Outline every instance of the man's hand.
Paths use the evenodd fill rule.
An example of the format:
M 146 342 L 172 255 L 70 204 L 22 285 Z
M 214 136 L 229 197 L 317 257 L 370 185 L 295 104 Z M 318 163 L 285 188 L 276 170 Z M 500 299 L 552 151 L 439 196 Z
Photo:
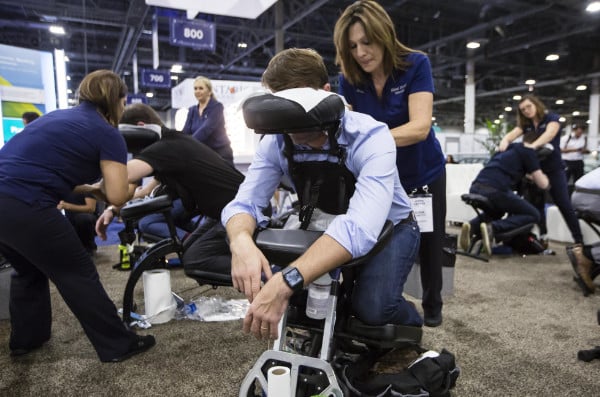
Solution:
M 106 232 L 108 226 L 111 222 L 114 216 L 113 211 L 108 207 L 99 217 L 96 223 L 95 229 L 96 233 L 101 239 L 101 240 L 105 241 L 107 237 Z
M 284 282 L 281 273 L 277 273 L 266 283 L 252 302 L 249 308 L 243 323 L 243 329 L 245 333 L 252 333 L 257 339 L 276 339 L 278 336 L 278 324 L 288 306 L 289 300 L 293 292 Z
M 231 270 L 233 285 L 239 291 L 245 294 L 251 303 L 260 291 L 261 275 L 261 271 L 265 273 L 266 278 L 270 279 L 272 275 L 271 269 L 268 261 L 262 253 L 256 246 L 250 236 L 245 234 L 239 236 L 229 244 L 232 254 Z

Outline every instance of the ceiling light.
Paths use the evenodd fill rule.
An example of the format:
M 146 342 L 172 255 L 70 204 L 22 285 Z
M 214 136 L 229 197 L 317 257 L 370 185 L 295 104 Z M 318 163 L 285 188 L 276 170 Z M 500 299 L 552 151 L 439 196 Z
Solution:
M 180 78 L 176 75 L 171 75 L 171 80 L 177 80 Z
M 66 78 L 67 81 L 70 81 L 71 80 L 71 76 L 67 75 Z
M 52 25 L 49 27 L 49 31 L 54 34 L 59 35 L 65 35 L 66 32 L 65 31 L 63 27 L 59 25 Z
M 512 111 L 512 107 L 508 106 L 503 109 L 507 112 L 511 112 Z
M 434 116 L 432 116 L 432 121 L 435 121 L 436 119 L 436 117 Z
M 560 99 L 557 99 L 555 102 L 555 104 L 560 105 L 564 104 L 564 100 Z
M 529 79 L 525 81 L 525 84 L 528 85 L 533 85 L 537 82 L 533 79 Z
M 494 122 L 495 124 L 499 124 L 502 122 L 498 119 L 495 119 Z
M 502 114 L 498 115 L 499 120 L 500 119 L 503 119 L 505 117 L 503 116 L 505 115 Z
M 173 64 L 170 71 L 173 73 L 181 73 L 182 71 L 182 65 L 180 64 Z
M 471 41 L 466 44 L 466 47 L 470 49 L 476 49 L 480 47 L 481 45 L 480 43 L 475 41 Z
M 523 99 L 522 98 L 522 96 L 520 95 L 515 95 L 511 98 L 516 101 Z
M 600 1 L 591 1 L 586 8 L 586 11 L 591 13 L 600 11 Z
M 559 119 L 560 122 L 563 123 L 566 121 L 566 118 L 561 116 Z
M 150 98 L 154 97 L 154 93 L 151 92 L 147 92 L 146 95 L 146 97 Z
M 578 85 L 576 88 L 577 91 L 583 91 L 587 90 L 587 86 L 585 85 Z
M 580 114 L 580 112 L 578 111 L 573 111 L 572 114 L 572 116 L 579 116 Z
M 550 54 L 546 56 L 545 60 L 548 61 L 556 61 L 561 57 L 557 54 Z
M 240 42 L 237 44 L 238 48 L 247 48 L 247 43 L 243 42 Z
M 65 55 L 64 60 L 65 62 L 69 62 L 70 61 L 69 57 Z

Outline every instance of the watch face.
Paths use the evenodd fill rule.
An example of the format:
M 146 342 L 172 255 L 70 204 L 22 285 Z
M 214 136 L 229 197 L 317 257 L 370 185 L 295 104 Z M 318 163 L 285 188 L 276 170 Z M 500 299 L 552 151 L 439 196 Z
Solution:
M 297 291 L 303 289 L 304 280 L 297 268 L 293 267 L 291 268 L 287 268 L 282 271 L 283 278 L 286 283 L 292 290 Z

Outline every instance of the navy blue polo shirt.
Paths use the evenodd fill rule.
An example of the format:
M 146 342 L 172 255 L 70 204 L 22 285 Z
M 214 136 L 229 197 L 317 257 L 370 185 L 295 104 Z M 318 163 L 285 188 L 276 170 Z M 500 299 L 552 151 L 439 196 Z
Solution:
M 426 55 L 416 52 L 408 55 L 406 60 L 411 64 L 406 71 L 394 70 L 384 85 L 381 101 L 377 96 L 375 88 L 370 78 L 365 86 L 353 86 L 340 74 L 339 79 L 339 92 L 352 107 L 356 111 L 368 114 L 377 120 L 386 123 L 390 129 L 406 124 L 409 120 L 408 95 L 419 92 L 434 92 L 434 88 L 430 62 Z M 405 147 L 397 147 L 397 155 L 396 162 L 402 184 L 407 191 L 424 186 L 436 180 L 444 170 L 445 164 L 445 159 L 439 143 L 432 128 L 424 141 Z
M 559 130 L 552 140 L 549 142 L 553 145 L 553 150 L 551 154 L 541 162 L 542 169 L 546 172 L 555 171 L 559 169 L 564 169 L 563 162 L 561 157 L 560 140 L 562 133 L 562 125 L 559 120 L 560 116 L 554 113 L 546 113 L 536 128 L 534 127 L 533 123 L 523 126 L 523 141 L 530 143 L 534 141 L 546 131 L 548 123 L 553 122 L 557 122 L 559 125 Z
M 10 196 L 30 204 L 36 203 L 41 206 L 56 206 L 60 200 L 68 196 L 76 185 L 96 182 L 101 177 L 100 160 L 116 161 L 125 164 L 127 160 L 127 150 L 125 142 L 118 129 L 112 126 L 99 114 L 94 105 L 86 101 L 74 108 L 50 112 L 29 124 L 0 149 L 0 194 Z
M 540 165 L 535 150 L 526 147 L 521 143 L 511 143 L 505 152 L 497 152 L 480 172 L 473 183 L 479 183 L 496 188 L 501 191 L 512 191 L 515 185 L 522 179 L 525 174 L 528 174 L 540 169 Z

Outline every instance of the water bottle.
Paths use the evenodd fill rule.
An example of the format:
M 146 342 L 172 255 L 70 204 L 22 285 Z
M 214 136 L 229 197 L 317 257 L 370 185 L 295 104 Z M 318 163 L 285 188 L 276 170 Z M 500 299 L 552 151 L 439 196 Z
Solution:
M 327 312 L 332 280 L 328 272 L 311 283 L 308 289 L 308 296 L 306 308 L 306 314 L 309 318 L 320 320 L 326 317 Z
M 187 317 L 187 316 L 191 316 L 197 311 L 197 307 L 195 303 L 193 301 L 189 303 L 184 305 L 182 309 L 182 313 Z

